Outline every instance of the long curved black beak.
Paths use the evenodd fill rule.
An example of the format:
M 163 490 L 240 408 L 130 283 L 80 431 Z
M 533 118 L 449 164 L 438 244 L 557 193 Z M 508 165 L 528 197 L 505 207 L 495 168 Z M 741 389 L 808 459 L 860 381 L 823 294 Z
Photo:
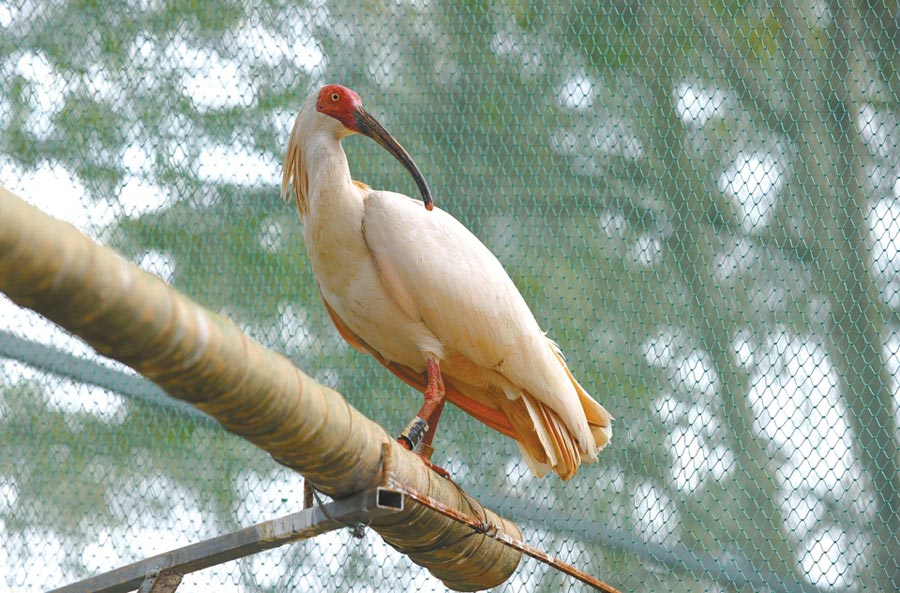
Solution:
M 353 113 L 358 132 L 374 140 L 400 161 L 413 177 L 421 193 L 426 209 L 430 211 L 433 207 L 433 200 L 426 180 L 410 155 L 380 123 L 360 107 Z

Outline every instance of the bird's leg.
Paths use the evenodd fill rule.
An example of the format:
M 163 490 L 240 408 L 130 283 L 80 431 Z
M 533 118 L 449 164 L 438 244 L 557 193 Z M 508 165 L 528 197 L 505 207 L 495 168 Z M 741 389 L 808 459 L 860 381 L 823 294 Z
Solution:
M 429 427 L 422 440 L 420 447 L 422 455 L 430 459 L 434 450 L 432 444 L 438 422 L 444 407 L 445 400 L 442 400 L 432 415 L 432 419 L 429 423 Z
M 407 426 L 398 438 L 398 442 L 408 449 L 415 451 L 421 445 L 420 455 L 430 467 L 445 477 L 449 477 L 448 472 L 430 462 L 430 458 L 433 451 L 432 442 L 444 406 L 446 394 L 438 362 L 430 357 L 426 364 L 426 371 L 427 379 L 423 404 L 416 416 Z
M 429 358 L 426 364 L 426 387 L 424 391 L 424 402 L 416 416 L 407 426 L 397 439 L 409 450 L 415 450 L 423 441 L 430 446 L 442 411 L 445 398 L 445 390 L 438 362 Z

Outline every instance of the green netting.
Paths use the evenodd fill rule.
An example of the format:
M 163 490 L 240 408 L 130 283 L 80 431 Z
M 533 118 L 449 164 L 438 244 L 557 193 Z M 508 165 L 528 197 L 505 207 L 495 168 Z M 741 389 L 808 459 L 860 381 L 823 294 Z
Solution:
M 581 381 L 617 418 L 612 446 L 570 482 L 530 477 L 513 443 L 452 408 L 445 411 L 436 457 L 468 491 L 523 526 L 527 540 L 627 591 L 900 591 L 900 481 L 898 451 L 900 326 L 900 6 L 896 1 L 716 2 L 477 2 L 316 0 L 311 3 L 151 1 L 0 2 L 0 183 L 111 246 L 206 305 L 235 319 L 249 334 L 344 394 L 363 412 L 396 432 L 419 406 L 419 395 L 343 343 L 328 319 L 306 260 L 294 206 L 279 199 L 280 165 L 295 112 L 306 95 L 326 81 L 348 84 L 412 154 L 430 182 L 438 204 L 465 223 L 498 255 Z M 58 586 L 165 550 L 300 509 L 300 480 L 236 437 L 178 407 L 43 321 L 2 300 L 0 384 L 0 591 L 36 591 Z M 440 583 L 369 533 L 361 541 L 341 532 L 190 575 L 180 587 L 186 591 L 442 591 Z M 344 141 L 355 179 L 416 196 L 416 188 L 403 169 L 368 139 Z M 580 590 L 578 586 L 529 559 L 500 591 Z

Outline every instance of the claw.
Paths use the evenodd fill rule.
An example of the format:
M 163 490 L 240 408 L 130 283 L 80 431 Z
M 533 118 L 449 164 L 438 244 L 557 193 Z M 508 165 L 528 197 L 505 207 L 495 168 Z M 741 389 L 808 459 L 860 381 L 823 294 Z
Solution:
M 441 467 L 435 464 L 430 460 L 430 456 L 433 450 L 430 446 L 422 445 L 423 451 L 416 451 L 411 445 L 409 439 L 401 435 L 396 439 L 399 444 L 408 450 L 416 453 L 426 466 L 439 475 L 447 479 L 451 479 L 448 471 Z
M 449 472 L 445 469 L 433 463 L 429 458 L 422 454 L 418 454 L 424 463 L 433 471 L 439 475 L 446 479 L 451 479 Z

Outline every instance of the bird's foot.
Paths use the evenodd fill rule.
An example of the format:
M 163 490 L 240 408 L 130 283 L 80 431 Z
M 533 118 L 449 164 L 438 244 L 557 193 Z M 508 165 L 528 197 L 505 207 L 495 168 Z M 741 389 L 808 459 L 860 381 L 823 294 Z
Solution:
M 448 471 L 432 462 L 430 458 L 433 452 L 433 448 L 431 446 L 423 444 L 419 450 L 413 447 L 408 437 L 401 435 L 395 440 L 402 446 L 418 455 L 423 462 L 427 466 L 433 471 L 439 475 L 447 479 L 451 479 Z
M 450 480 L 451 478 L 449 472 L 445 469 L 435 464 L 427 457 L 421 453 L 417 453 L 425 464 L 427 466 L 433 471 L 444 478 Z

